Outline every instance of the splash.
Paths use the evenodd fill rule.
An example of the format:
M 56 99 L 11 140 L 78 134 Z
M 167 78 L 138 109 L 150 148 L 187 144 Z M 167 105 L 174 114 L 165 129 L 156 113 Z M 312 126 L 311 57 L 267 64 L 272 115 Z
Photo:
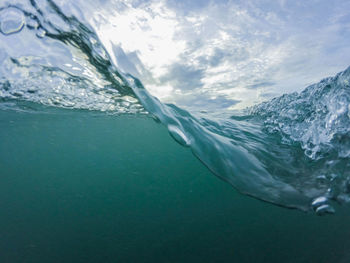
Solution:
M 19 100 L 40 103 L 45 105 L 81 109 L 105 111 L 117 113 L 146 113 L 120 74 L 112 64 L 109 56 L 93 31 L 86 25 L 82 23 L 75 17 L 65 15 L 53 1 L 46 1 L 40 6 L 34 1 L 30 1 L 30 5 L 26 6 L 28 10 L 20 6 L 9 5 L 0 9 L 0 23 L 1 28 L 0 41 L 0 98 L 8 100 Z
M 350 82 L 350 67 L 346 70 L 338 74 L 334 77 L 327 78 L 316 84 L 310 86 L 300 93 L 288 94 L 251 108 L 249 114 L 258 115 L 264 118 L 266 127 L 269 132 L 277 132 L 283 134 L 283 139 L 287 142 L 300 142 L 306 155 L 312 159 L 321 159 L 327 154 L 333 154 L 340 158 L 348 158 L 350 155 L 350 147 L 349 140 L 350 128 L 349 124 L 350 114 Z
M 20 102 L 37 103 L 49 106 L 104 111 L 115 113 L 143 114 L 147 112 L 166 126 L 171 136 L 180 144 L 189 148 L 213 173 L 233 186 L 240 192 L 277 205 L 324 214 L 334 212 L 334 203 L 346 203 L 350 201 L 350 93 L 349 88 L 350 68 L 334 77 L 326 79 L 317 84 L 309 86 L 302 92 L 285 95 L 245 110 L 239 114 L 227 118 L 219 114 L 215 117 L 203 114 L 194 115 L 172 104 L 164 104 L 148 93 L 139 80 L 131 75 L 119 71 L 94 31 L 87 22 L 73 14 L 67 15 L 53 1 L 37 2 L 33 0 L 26 5 L 8 5 L 0 9 L 0 101 L 0 107 L 10 101 L 16 104 Z

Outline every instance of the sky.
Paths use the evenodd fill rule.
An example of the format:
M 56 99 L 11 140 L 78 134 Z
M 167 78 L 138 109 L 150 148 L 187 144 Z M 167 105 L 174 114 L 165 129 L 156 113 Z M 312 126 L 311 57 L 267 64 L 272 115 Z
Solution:
M 303 90 L 306 86 L 319 81 L 323 78 L 334 75 L 350 66 L 350 0 L 310 0 L 306 1 L 272 0 L 238 0 L 234 1 L 184 0 L 159 0 L 155 1 L 125 0 L 100 0 L 89 20 L 114 61 L 122 71 L 129 73 L 140 79 L 146 88 L 154 95 L 164 102 L 175 103 L 180 106 L 201 109 L 211 108 L 234 109 L 246 107 L 286 93 Z

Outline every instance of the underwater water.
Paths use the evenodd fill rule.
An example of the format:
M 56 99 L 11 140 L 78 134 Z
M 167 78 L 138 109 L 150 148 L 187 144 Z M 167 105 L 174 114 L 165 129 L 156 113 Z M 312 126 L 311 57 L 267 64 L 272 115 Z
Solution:
M 292 93 L 240 110 L 204 110 L 200 108 L 187 108 L 163 102 L 151 94 L 138 78 L 119 69 L 114 56 L 99 38 L 97 25 L 89 24 L 87 18 L 94 8 L 92 2 L 81 12 L 73 2 L 33 1 L 5 2 L 0 6 L 0 155 L 1 247 L 0 258 L 2 262 L 279 262 L 348 262 L 350 258 L 349 226 L 350 174 L 350 68 L 310 86 L 299 93 Z
M 80 111 L 49 109 L 45 108 L 35 112 L 19 112 L 4 110 L 0 111 L 0 167 L 1 171 L 0 188 L 1 211 L 0 222 L 0 262 L 312 262 L 348 262 L 350 258 L 350 219 L 348 208 L 338 209 L 336 215 L 320 217 L 316 215 L 282 208 L 239 194 L 228 184 L 216 178 L 186 149 L 177 144 L 167 133 L 165 127 L 144 116 L 109 116 L 105 114 Z

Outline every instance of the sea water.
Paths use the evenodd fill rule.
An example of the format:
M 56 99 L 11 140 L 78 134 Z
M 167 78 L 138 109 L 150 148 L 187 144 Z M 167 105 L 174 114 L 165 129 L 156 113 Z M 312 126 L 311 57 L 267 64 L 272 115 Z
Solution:
M 0 187 L 1 212 L 0 221 L 0 262 L 348 262 L 350 245 L 348 238 L 350 234 L 350 216 L 347 209 L 339 209 L 335 215 L 323 217 L 294 210 L 285 209 L 239 194 L 228 184 L 214 176 L 189 151 L 178 144 L 168 135 L 165 127 L 146 116 L 111 116 L 96 112 L 61 110 L 45 108 L 31 112 L 0 110 L 0 168 L 1 172 Z
M 349 90 L 350 68 L 308 87 L 304 91 L 285 95 L 237 112 L 217 112 L 189 111 L 173 104 L 166 104 L 150 94 L 139 79 L 118 69 L 94 30 L 79 14 L 71 14 L 53 1 L 30 1 L 18 3 L 4 3 L 0 8 L 0 194 L 1 207 L 0 226 L 0 258 L 2 262 L 346 262 L 350 260 L 349 224 L 350 162 L 350 95 Z

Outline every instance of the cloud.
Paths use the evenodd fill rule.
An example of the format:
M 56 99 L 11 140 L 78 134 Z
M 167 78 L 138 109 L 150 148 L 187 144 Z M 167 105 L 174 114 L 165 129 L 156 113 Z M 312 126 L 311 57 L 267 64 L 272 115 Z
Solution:
M 186 90 L 191 90 L 202 87 L 203 83 L 202 84 L 202 79 L 204 75 L 205 74 L 203 70 L 197 68 L 182 64 L 175 63 L 171 65 L 170 64 L 167 74 L 163 75 L 160 79 L 161 82 L 171 84 L 175 89 Z
M 269 81 L 263 81 L 261 82 L 260 82 L 246 86 L 246 88 L 251 89 L 257 89 L 263 87 L 270 87 L 275 85 L 276 83 Z
M 234 106 L 241 101 L 227 98 L 227 96 L 221 95 L 213 96 L 211 97 L 204 93 L 203 94 L 199 93 L 194 94 L 190 93 L 185 94 L 187 95 L 182 95 L 180 100 L 178 100 L 178 105 L 182 107 L 185 107 L 189 109 L 198 111 L 201 110 L 207 110 L 211 111 L 216 110 L 222 110 L 227 109 Z
M 138 77 L 152 93 L 166 102 L 180 103 L 192 96 L 199 98 L 209 105 L 211 101 L 225 105 L 232 103 L 240 107 L 266 100 L 269 94 L 278 94 L 299 90 L 325 76 L 334 74 L 348 66 L 350 57 L 350 2 L 338 0 L 332 2 L 315 0 L 307 1 L 258 1 L 250 0 L 232 1 L 180 0 L 140 1 L 136 0 L 120 1 L 115 0 L 116 6 L 124 6 L 103 14 L 107 22 L 95 23 L 98 34 L 110 53 L 114 54 L 118 65 L 126 71 Z M 221 99 L 211 100 L 215 97 Z

